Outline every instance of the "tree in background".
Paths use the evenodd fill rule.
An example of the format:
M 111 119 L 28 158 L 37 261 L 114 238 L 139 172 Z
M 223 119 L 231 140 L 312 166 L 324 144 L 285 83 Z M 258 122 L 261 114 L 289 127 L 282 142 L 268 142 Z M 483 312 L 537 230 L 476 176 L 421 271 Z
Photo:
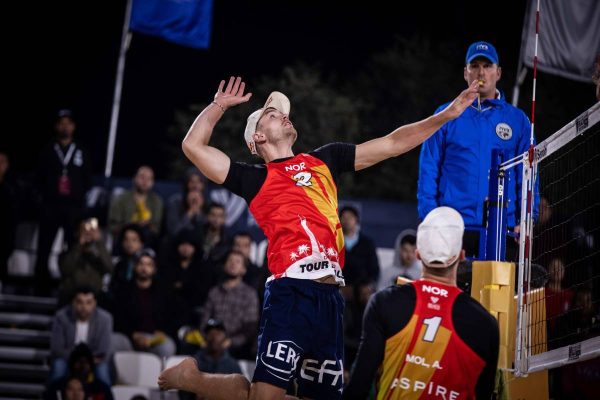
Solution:
M 464 45 L 448 40 L 434 41 L 418 36 L 409 38 L 398 37 L 392 47 L 376 53 L 365 60 L 364 67 L 358 71 L 324 74 L 317 61 L 313 64 L 297 64 L 285 67 L 277 76 L 265 75 L 249 83 L 248 88 L 254 94 L 249 105 L 228 110 L 216 129 L 212 139 L 216 147 L 221 148 L 235 160 L 254 162 L 260 161 L 249 154 L 243 140 L 243 134 L 247 116 L 260 106 L 271 91 L 278 90 L 289 96 L 292 103 L 291 119 L 299 132 L 299 138 L 294 148 L 295 152 L 307 151 L 333 141 L 344 141 L 359 143 L 382 135 L 405 123 L 423 118 L 433 113 L 438 106 L 452 99 L 455 93 L 465 86 L 461 73 L 464 66 Z M 360 172 L 343 177 L 341 196 L 348 197 L 391 199 L 398 201 L 415 202 L 418 171 L 419 147 L 405 155 L 392 159 Z M 545 75 L 548 80 L 544 96 L 539 102 L 538 116 L 541 122 L 536 126 L 540 141 L 578 115 L 581 108 L 578 103 L 572 106 L 552 92 L 554 77 Z M 169 178 L 178 179 L 190 165 L 181 152 L 181 141 L 196 116 L 207 104 L 192 105 L 176 113 L 164 146 L 171 161 Z M 515 72 L 511 65 L 503 65 L 503 76 L 499 86 L 510 101 Z M 520 105 L 527 113 L 528 88 L 523 86 Z M 572 108 L 572 115 L 566 115 L 562 110 L 566 107 Z M 573 82 L 565 81 L 560 83 L 568 85 Z

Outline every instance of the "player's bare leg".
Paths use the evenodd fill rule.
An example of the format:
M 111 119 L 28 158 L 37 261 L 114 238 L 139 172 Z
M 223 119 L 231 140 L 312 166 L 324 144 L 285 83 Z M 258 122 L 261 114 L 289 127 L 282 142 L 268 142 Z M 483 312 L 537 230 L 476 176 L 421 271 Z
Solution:
M 160 374 L 158 382 L 160 388 L 164 390 L 175 389 L 194 393 L 199 397 L 209 400 L 244 400 L 251 399 L 271 400 L 296 399 L 293 397 L 286 397 L 285 390 L 266 383 L 258 382 L 251 385 L 250 383 L 243 375 L 235 374 L 224 375 L 220 374 L 210 374 L 199 371 L 196 362 L 193 358 L 187 358 L 175 366 L 167 369 Z

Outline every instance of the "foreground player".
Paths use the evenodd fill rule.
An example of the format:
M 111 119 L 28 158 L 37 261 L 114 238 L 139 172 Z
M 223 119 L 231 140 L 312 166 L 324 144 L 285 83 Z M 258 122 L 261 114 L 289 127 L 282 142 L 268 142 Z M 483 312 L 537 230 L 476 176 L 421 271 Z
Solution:
M 287 97 L 278 92 L 272 92 L 264 106 L 249 116 L 245 132 L 245 140 L 251 152 L 260 156 L 266 164 L 250 165 L 231 161 L 227 155 L 208 144 L 215 125 L 228 108 L 248 101 L 252 93 L 244 94 L 245 84 L 238 78 L 231 77 L 227 85 L 222 80 L 213 103 L 203 110 L 192 126 L 183 142 L 183 151 L 205 176 L 246 199 L 253 215 L 268 239 L 268 265 L 272 275 L 266 284 L 257 355 L 257 363 L 252 385 L 241 375 L 213 375 L 200 372 L 190 358 L 163 372 L 159 379 L 160 387 L 186 390 L 206 399 L 283 399 L 290 384 L 296 379 L 299 397 L 318 399 L 340 399 L 343 385 L 343 340 L 342 317 L 344 305 L 337 286 L 343 285 L 344 245 L 343 234 L 337 214 L 338 201 L 336 184 L 340 173 L 366 168 L 388 158 L 402 154 L 417 146 L 446 122 L 459 116 L 476 97 L 477 85 L 476 81 L 440 113 L 418 122 L 400 127 L 388 135 L 359 145 L 336 143 L 327 145 L 309 153 L 294 155 L 292 148 L 298 134 L 289 119 L 290 103 Z
M 392 286 L 378 293 L 371 298 L 365 312 L 362 339 L 349 383 L 344 392 L 343 399 L 366 399 L 377 371 L 381 367 L 377 380 L 377 399 L 490 399 L 493 391 L 499 348 L 499 334 L 497 322 L 480 304 L 456 287 L 456 273 L 458 263 L 463 260 L 462 239 L 464 228 L 463 219 L 457 211 L 448 207 L 439 207 L 432 210 L 419 226 L 417 234 L 417 255 L 423 264 L 422 279 L 400 286 Z

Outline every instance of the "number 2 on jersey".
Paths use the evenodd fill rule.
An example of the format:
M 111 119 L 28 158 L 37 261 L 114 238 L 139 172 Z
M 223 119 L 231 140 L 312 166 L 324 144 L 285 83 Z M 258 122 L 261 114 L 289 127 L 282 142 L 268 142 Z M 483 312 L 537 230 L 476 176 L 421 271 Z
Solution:
M 427 327 L 423 336 L 423 340 L 429 342 L 433 342 L 441 323 L 442 317 L 434 316 L 435 317 L 428 318 L 423 320 L 423 324 L 427 326 Z
M 311 177 L 312 179 L 312 174 L 308 172 L 299 172 L 293 176 L 293 178 L 296 182 L 297 187 L 298 186 L 305 187 L 312 186 Z

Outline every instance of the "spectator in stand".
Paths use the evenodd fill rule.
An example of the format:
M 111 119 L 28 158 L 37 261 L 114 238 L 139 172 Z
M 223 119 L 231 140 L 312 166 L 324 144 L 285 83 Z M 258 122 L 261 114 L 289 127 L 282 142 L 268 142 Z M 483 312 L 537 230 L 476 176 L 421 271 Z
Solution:
M 152 191 L 154 184 L 154 171 L 148 166 L 144 166 L 139 167 L 133 179 L 133 190 L 124 192 L 117 198 L 111 204 L 108 217 L 110 230 L 114 237 L 118 237 L 122 229 L 126 224 L 133 223 L 138 225 L 142 229 L 144 242 L 152 247 L 156 248 L 156 244 L 161 230 L 162 217 L 163 213 L 163 202 L 160 196 L 156 193 Z
M 225 236 L 225 210 L 222 204 L 212 203 L 208 206 L 207 213 L 207 220 L 203 228 L 201 245 L 202 247 L 203 259 L 214 266 L 222 263 L 224 260 L 230 248 Z
M 597 336 L 600 331 L 600 313 L 597 304 L 594 304 L 591 288 L 583 286 L 579 288 L 576 292 L 571 312 L 571 321 L 574 321 L 568 326 L 576 327 L 577 334 L 575 339 L 572 341 L 578 342 Z
M 562 258 L 556 258 L 551 260 L 548 269 L 548 281 L 545 288 L 546 304 L 546 316 L 548 323 L 547 327 L 548 331 L 548 349 L 561 347 L 563 343 L 561 339 L 565 331 L 571 329 L 565 325 L 566 320 L 565 315 L 571 307 L 575 293 L 570 289 L 563 288 L 563 281 L 565 273 L 565 266 Z
M 394 249 L 394 256 L 391 265 L 386 268 L 382 268 L 378 283 L 377 289 L 381 290 L 391 285 L 395 284 L 398 277 L 402 277 L 412 280 L 416 280 L 421 277 L 422 265 L 416 256 L 416 231 L 412 229 L 405 229 L 396 238 Z
M 214 319 L 209 319 L 204 332 L 204 337 L 206 342 L 206 346 L 197 351 L 194 355 L 198 370 L 212 373 L 221 374 L 242 373 L 240 366 L 237 360 L 230 355 L 228 349 L 230 345 L 230 340 L 227 336 L 224 325 L 221 321 Z M 179 400 L 192 400 L 203 399 L 190 392 L 179 391 Z
M 139 226 L 135 224 L 128 224 L 122 230 L 119 241 L 120 245 L 119 257 L 114 267 L 114 271 L 111 280 L 111 287 L 110 291 L 113 295 L 118 289 L 116 288 L 120 285 L 128 285 L 133 279 L 134 275 L 135 263 L 139 254 L 144 247 L 143 236 L 142 232 Z
M 73 376 L 66 379 L 62 389 L 57 387 L 54 391 L 55 384 L 51 385 L 48 389 L 44 396 L 44 399 L 49 400 L 85 400 L 86 396 L 84 387 L 84 383 L 82 379 L 78 377 Z
M 232 250 L 242 253 L 246 260 L 247 271 L 244 277 L 244 282 L 256 289 L 261 299 L 264 291 L 266 280 L 270 274 L 267 267 L 261 268 L 251 261 L 252 239 L 251 235 L 247 232 L 239 232 L 234 235 L 232 241 Z
M 91 185 L 92 178 L 90 157 L 73 139 L 76 126 L 71 110 L 63 109 L 58 112 L 54 127 L 56 135 L 55 140 L 42 150 L 36 172 L 36 185 L 40 195 L 40 201 L 39 230 L 37 248 L 37 259 L 35 269 L 36 292 L 45 295 L 49 294 L 52 285 L 51 277 L 48 268 L 48 258 L 56 235 L 59 228 L 63 228 L 65 241 L 70 247 L 75 241 L 75 233 L 76 225 L 84 216 L 85 196 Z
M 216 319 L 209 319 L 206 324 L 204 335 L 207 343 L 206 347 L 198 351 L 195 356 L 200 371 L 224 374 L 237 373 L 241 373 L 238 361 L 230 355 L 228 349 L 231 344 L 231 340 L 227 336 L 226 330 L 223 322 Z
M 256 350 L 255 338 L 258 329 L 259 315 L 258 304 L 259 306 L 258 296 L 255 289 L 243 282 L 243 277 L 246 272 L 245 257 L 240 252 L 232 251 L 227 255 L 224 267 L 225 281 L 219 285 L 210 290 L 207 301 L 203 309 L 200 329 L 204 331 L 210 318 L 222 320 L 231 342 L 230 351 L 234 357 L 244 359 L 254 359 Z
M 3 281 L 7 275 L 7 261 L 14 247 L 16 225 L 18 212 L 16 199 L 15 186 L 10 178 L 9 171 L 10 164 L 8 154 L 0 149 L 0 242 L 0 281 Z
M 84 343 L 79 343 L 69 355 L 68 367 L 71 372 L 70 376 L 51 383 L 47 386 L 44 396 L 44 400 L 52 400 L 81 399 L 81 392 L 83 388 L 85 399 L 102 400 L 112 400 L 113 398 L 110 386 L 100 380 L 94 371 L 94 357 L 89 347 Z M 77 384 L 77 380 L 82 386 Z
M 355 284 L 353 298 L 351 301 L 347 302 L 344 311 L 344 363 L 345 371 L 349 371 L 353 365 L 359 345 L 361 336 L 363 317 L 366 306 L 370 298 L 376 291 L 375 284 L 369 280 L 366 280 Z
M 183 230 L 178 233 L 174 239 L 172 254 L 165 269 L 164 273 L 169 289 L 177 293 L 184 303 L 184 318 L 189 324 L 197 325 L 199 321 L 196 310 L 205 303 L 209 291 L 216 283 L 217 275 L 215 271 L 202 263 L 202 254 L 199 248 L 198 238 L 193 230 Z
M 82 286 L 89 286 L 96 293 L 101 293 L 103 286 L 103 279 L 105 274 L 109 274 L 113 271 L 112 261 L 109 253 L 104 244 L 102 233 L 95 218 L 85 220 L 80 223 L 78 235 L 78 242 L 67 251 L 60 256 L 59 263 L 61 273 L 60 302 L 62 304 L 66 303 L 73 296 L 75 288 Z
M 206 183 L 206 179 L 197 168 L 193 167 L 186 171 L 182 192 L 172 195 L 167 202 L 166 213 L 166 229 L 167 233 L 170 237 L 174 237 L 181 229 L 190 229 L 200 231 L 205 221 L 205 216 L 203 210 L 205 197 L 204 194 Z
M 340 221 L 344 235 L 346 255 L 344 273 L 346 286 L 342 288 L 342 292 L 346 300 L 352 300 L 354 291 L 353 287 L 356 283 L 369 281 L 370 282 L 376 283 L 378 279 L 380 269 L 375 246 L 371 238 L 360 231 L 359 218 L 358 210 L 352 206 L 343 206 L 339 212 L 340 217 Z
M 72 303 L 60 309 L 55 315 L 52 322 L 52 330 L 50 340 L 50 346 L 52 361 L 52 366 L 49 381 L 54 382 L 62 380 L 70 373 L 75 372 L 68 367 L 68 357 L 78 344 L 83 343 L 88 346 L 93 356 L 93 368 L 96 378 L 110 386 L 111 382 L 107 360 L 110 355 L 111 337 L 113 329 L 113 318 L 108 312 L 98 307 L 93 289 L 89 287 L 79 287 L 75 291 Z
M 153 250 L 144 248 L 139 255 L 135 267 L 135 279 L 128 285 L 120 286 L 115 296 L 113 315 L 115 319 L 115 330 L 124 334 L 131 340 L 135 349 L 150 352 L 162 357 L 167 357 L 175 354 L 176 347 L 172 338 L 177 329 L 182 323 L 180 315 L 182 308 L 174 294 L 163 286 L 155 278 L 157 270 L 156 263 L 156 256 Z

